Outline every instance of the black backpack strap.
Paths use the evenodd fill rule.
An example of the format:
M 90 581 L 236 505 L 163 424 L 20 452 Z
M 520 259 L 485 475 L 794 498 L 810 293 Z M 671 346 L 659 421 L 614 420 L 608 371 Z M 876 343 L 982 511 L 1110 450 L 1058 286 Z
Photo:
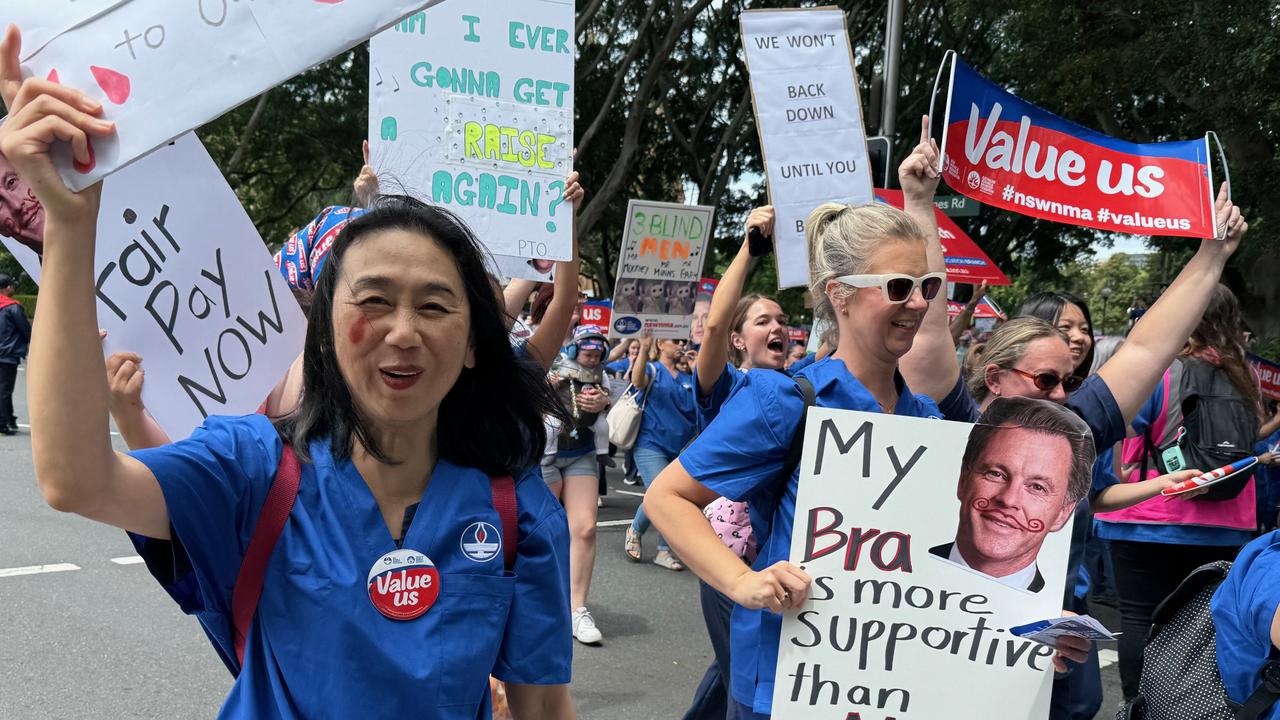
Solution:
M 800 463 L 803 450 L 804 438 L 807 421 L 807 410 L 816 403 L 815 389 L 807 377 L 797 376 L 793 378 L 804 399 L 804 409 L 791 442 L 783 469 L 782 477 L 785 481 L 793 474 Z
M 777 478 L 778 485 L 785 485 L 799 466 L 802 458 L 805 431 L 807 422 L 807 410 L 816 404 L 815 390 L 810 380 L 802 376 L 794 376 L 794 380 L 802 395 L 804 402 L 804 407 L 788 450 L 784 465 Z M 767 537 L 771 534 L 772 528 L 773 513 L 771 511 L 766 519 L 766 531 L 761 537 Z M 777 504 L 779 495 L 775 494 L 771 499 L 772 503 Z
M 1264 715 L 1280 697 L 1280 658 L 1274 647 L 1271 656 L 1262 669 L 1262 682 L 1249 697 L 1241 708 L 1235 712 L 1236 720 L 1256 720 Z

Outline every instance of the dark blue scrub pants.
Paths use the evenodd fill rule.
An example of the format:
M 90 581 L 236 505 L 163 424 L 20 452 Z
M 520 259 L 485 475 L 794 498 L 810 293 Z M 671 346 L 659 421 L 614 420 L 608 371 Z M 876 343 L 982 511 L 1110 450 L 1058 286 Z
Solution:
M 691 706 L 682 720 L 740 720 L 736 702 L 732 701 L 730 686 L 731 671 L 730 658 L 730 622 L 734 603 L 727 597 L 704 582 L 700 582 L 700 600 L 704 619 L 715 656 L 697 689 Z

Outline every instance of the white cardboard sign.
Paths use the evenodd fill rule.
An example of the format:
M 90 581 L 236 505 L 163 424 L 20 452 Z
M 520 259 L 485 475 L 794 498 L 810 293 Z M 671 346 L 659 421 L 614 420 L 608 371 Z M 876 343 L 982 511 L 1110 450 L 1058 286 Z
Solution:
M 999 580 L 953 562 L 950 553 L 962 533 L 979 547 L 988 547 L 991 537 L 961 531 L 962 506 L 976 513 L 1000 511 L 1002 521 L 1021 516 L 1021 511 L 986 497 L 993 490 L 982 485 L 958 499 L 961 461 L 973 424 L 812 407 L 808 414 L 790 557 L 814 578 L 809 601 L 784 615 L 773 700 L 773 717 L 779 720 L 858 717 L 904 720 L 986 720 L 990 718 L 1045 720 L 1053 681 L 1052 648 L 1008 634 L 1011 627 L 1061 615 L 1070 533 L 1069 514 L 1066 530 L 1035 532 L 1036 521 L 1021 539 L 1037 552 L 1031 570 Z M 990 440 L 982 445 L 995 453 L 1000 444 Z
M 254 413 L 303 348 L 307 322 L 249 217 L 194 133 L 185 135 L 139 160 L 104 183 L 95 257 L 99 326 L 108 331 L 103 353 L 131 350 L 142 356 L 146 375 L 142 399 L 151 414 L 174 441 L 188 436 L 207 416 Z M 6 238 L 5 243 L 34 279 L 40 276 L 34 253 Z
M 637 337 L 647 329 L 656 338 L 686 339 L 690 336 L 692 320 L 714 209 L 709 206 L 694 206 L 632 199 L 628 205 L 623 239 L 619 257 L 609 334 L 611 338 Z
M 459 213 L 494 254 L 528 258 L 570 260 L 572 253 L 571 207 L 563 202 L 564 180 L 572 168 L 574 44 L 574 6 L 562 0 L 473 0 L 445 3 L 415 14 L 373 38 L 370 44 L 370 97 L 369 134 L 372 162 L 384 184 Z
M 750 85 L 766 172 L 770 202 L 776 210 L 774 237 L 780 288 L 808 285 L 809 269 L 803 225 L 810 211 L 826 201 L 858 205 L 874 201 L 860 99 L 843 11 L 832 7 L 810 9 L 745 11 L 740 17 L 742 41 L 750 75 Z
M 175 137 L 198 126 L 308 68 L 350 48 L 412 12 L 440 0 L 150 0 L 104 1 L 16 0 L 23 8 L 16 18 L 32 28 L 32 41 L 24 44 L 23 73 L 73 86 L 104 102 L 105 117 L 118 125 L 114 138 L 93 141 L 94 161 L 87 167 L 73 166 L 69 146 L 58 147 L 54 153 L 64 180 L 74 190 L 82 189 Z

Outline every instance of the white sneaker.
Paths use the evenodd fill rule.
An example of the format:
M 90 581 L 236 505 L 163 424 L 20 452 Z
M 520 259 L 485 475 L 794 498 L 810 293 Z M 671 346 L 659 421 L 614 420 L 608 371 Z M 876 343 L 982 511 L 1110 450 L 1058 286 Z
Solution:
M 572 612 L 572 621 L 573 637 L 583 644 L 599 644 L 602 640 L 602 634 L 598 629 L 592 616 L 586 608 L 582 607 Z

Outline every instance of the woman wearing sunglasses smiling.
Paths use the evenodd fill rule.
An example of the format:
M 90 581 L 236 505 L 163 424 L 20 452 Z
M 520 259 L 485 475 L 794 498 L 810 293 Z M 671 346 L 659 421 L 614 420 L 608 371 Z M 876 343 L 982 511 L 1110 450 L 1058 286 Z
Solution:
M 788 561 L 799 472 L 783 475 L 789 448 L 805 413 L 805 398 L 796 381 L 772 369 L 751 369 L 701 435 L 661 473 L 645 495 L 645 507 L 655 525 L 699 577 L 735 602 L 731 624 L 731 688 L 740 718 L 766 718 L 771 710 L 782 610 L 799 606 L 807 597 L 810 577 Z M 921 143 L 899 169 L 910 215 L 885 205 L 848 206 L 828 203 L 810 213 L 805 228 L 810 254 L 810 288 L 817 318 L 833 325 L 839 334 L 837 351 L 796 374 L 811 384 L 817 406 L 935 418 L 939 409 L 928 397 L 912 394 L 898 371 L 898 360 L 910 349 L 932 299 L 938 297 L 945 277 L 930 270 L 926 251 L 936 233 L 931 198 L 936 179 L 936 147 L 923 132 Z M 758 539 L 758 555 L 751 569 L 720 540 L 700 509 L 719 496 L 748 503 Z

